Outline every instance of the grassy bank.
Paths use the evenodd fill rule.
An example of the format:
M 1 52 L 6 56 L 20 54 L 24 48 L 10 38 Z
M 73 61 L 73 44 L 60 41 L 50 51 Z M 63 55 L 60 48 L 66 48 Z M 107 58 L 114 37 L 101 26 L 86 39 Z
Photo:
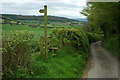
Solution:
M 49 58 L 47 60 L 40 56 L 39 52 L 35 54 L 32 55 L 32 60 L 33 62 L 31 63 L 32 67 L 31 66 L 31 70 L 30 74 L 29 72 L 25 72 L 23 69 L 23 73 L 21 69 L 21 71 L 16 71 L 15 75 L 12 77 L 21 78 L 19 77 L 35 78 L 80 78 L 82 76 L 83 72 L 84 68 L 85 70 L 86 60 L 84 59 L 84 55 L 80 54 L 82 55 L 80 55 L 76 53 L 75 52 L 73 47 L 69 46 L 65 46 L 59 49 L 55 52 L 56 54 L 57 55 L 53 57 L 51 52 L 50 54 L 49 52 Z
M 104 38 L 103 41 L 102 45 L 106 48 L 115 56 L 120 56 L 120 53 L 119 55 L 120 51 L 118 48 L 118 44 L 119 46 L 118 41 L 118 35 L 116 34 L 114 35 L 112 35 L 108 38 Z

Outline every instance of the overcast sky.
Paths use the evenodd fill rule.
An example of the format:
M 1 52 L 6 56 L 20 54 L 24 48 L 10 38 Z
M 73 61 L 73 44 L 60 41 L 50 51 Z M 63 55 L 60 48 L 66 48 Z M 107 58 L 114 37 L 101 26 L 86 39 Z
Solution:
M 73 18 L 84 18 L 84 16 L 79 13 L 86 5 L 86 1 L 84 0 L 58 0 L 60 1 L 54 0 L 3 0 L 1 1 L 0 2 L 1 2 L 0 5 L 2 5 L 0 9 L 1 9 L 0 12 L 1 10 L 3 14 L 15 14 L 30 15 L 44 15 L 41 13 L 39 13 L 39 9 L 43 9 L 44 5 L 47 5 L 48 7 L 48 15 L 58 16 L 62 17 Z

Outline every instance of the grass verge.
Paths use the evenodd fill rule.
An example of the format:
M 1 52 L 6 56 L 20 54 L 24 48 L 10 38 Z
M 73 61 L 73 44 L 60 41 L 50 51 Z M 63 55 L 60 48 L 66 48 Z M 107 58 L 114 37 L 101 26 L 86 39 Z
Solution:
M 34 65 L 32 69 L 33 69 L 33 74 L 35 74 L 31 77 L 38 78 L 80 78 L 82 76 L 83 72 L 84 68 L 85 70 L 86 62 L 87 60 L 84 59 L 86 58 L 82 57 L 86 55 L 80 54 L 75 53 L 74 48 L 69 46 L 65 46 L 62 48 L 58 49 L 58 51 L 56 51 L 56 55 L 54 58 L 51 54 L 53 53 L 49 53 L 49 57 L 47 61 L 43 59 L 40 55 L 41 54 L 34 54 L 32 58 L 34 62 L 33 61 L 33 65 Z
M 115 33 L 115 35 L 112 35 L 108 38 L 104 39 L 102 45 L 106 48 L 115 56 L 120 56 L 120 53 L 119 55 L 120 51 L 118 48 L 118 44 L 119 46 L 118 41 L 118 37 Z

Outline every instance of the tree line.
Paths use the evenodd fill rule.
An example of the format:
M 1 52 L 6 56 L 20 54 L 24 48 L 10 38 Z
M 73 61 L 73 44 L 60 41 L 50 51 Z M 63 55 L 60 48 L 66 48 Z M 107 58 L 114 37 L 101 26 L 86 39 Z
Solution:
M 92 32 L 97 32 L 98 34 L 101 30 L 103 32 L 104 36 L 103 41 L 103 45 L 107 48 L 113 53 L 115 54 L 119 53 L 119 49 L 118 49 L 120 45 L 118 44 L 120 44 L 119 41 L 120 37 L 119 39 L 120 34 L 119 36 L 119 31 L 118 27 L 120 24 L 120 14 L 119 16 L 120 10 L 120 2 L 88 2 L 87 5 L 88 6 L 84 8 L 82 12 L 79 12 L 82 14 L 86 16 L 87 16 L 88 21 L 89 25 L 88 25 L 91 29 Z

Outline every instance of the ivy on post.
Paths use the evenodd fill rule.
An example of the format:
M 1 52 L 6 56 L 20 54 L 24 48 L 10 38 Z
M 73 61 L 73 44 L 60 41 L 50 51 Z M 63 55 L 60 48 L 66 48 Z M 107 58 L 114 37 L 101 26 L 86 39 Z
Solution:
M 44 38 L 45 42 L 44 40 L 45 44 L 45 53 L 46 57 L 48 57 L 47 48 L 47 4 L 46 6 L 45 4 L 44 9 L 40 9 L 39 11 L 40 13 L 44 13 Z

